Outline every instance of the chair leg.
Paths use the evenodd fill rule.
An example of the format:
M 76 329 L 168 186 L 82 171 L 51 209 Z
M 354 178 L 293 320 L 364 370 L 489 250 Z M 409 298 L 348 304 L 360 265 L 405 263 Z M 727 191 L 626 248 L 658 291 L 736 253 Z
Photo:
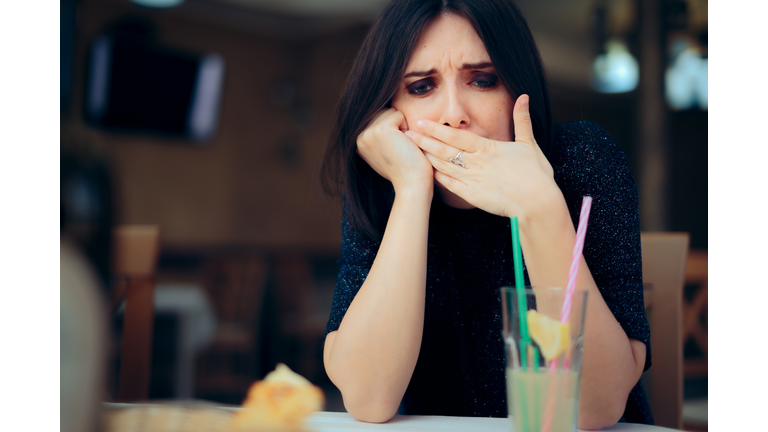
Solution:
M 150 381 L 152 337 L 154 314 L 154 281 L 150 278 L 138 278 L 130 281 L 126 294 L 123 334 L 118 392 L 118 402 L 128 402 L 144 400 L 148 398 Z

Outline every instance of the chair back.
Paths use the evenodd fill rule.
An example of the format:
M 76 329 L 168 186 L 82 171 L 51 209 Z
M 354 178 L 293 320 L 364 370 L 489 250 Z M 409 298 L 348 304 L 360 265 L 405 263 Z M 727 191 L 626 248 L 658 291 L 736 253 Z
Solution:
M 117 305 L 125 299 L 125 308 L 123 320 L 123 332 L 120 353 L 120 366 L 117 401 L 126 402 L 146 400 L 149 395 L 154 307 L 155 276 L 159 250 L 159 227 L 149 225 L 123 225 L 115 228 L 113 242 L 114 251 L 113 268 L 117 281 L 113 297 L 113 305 Z
M 204 288 L 216 312 L 217 329 L 212 340 L 201 355 L 197 359 L 195 389 L 197 397 L 208 398 L 229 395 L 239 398 L 243 398 L 252 382 L 260 377 L 262 354 L 258 349 L 262 342 L 261 338 L 264 304 L 270 272 L 267 258 L 261 252 L 251 252 L 246 254 L 232 253 L 225 253 L 209 257 L 206 261 L 204 269 Z
M 700 356 L 693 356 L 684 358 L 684 374 L 686 378 L 706 378 L 708 374 L 708 325 L 707 321 L 708 297 L 708 254 L 706 250 L 691 250 L 688 255 L 685 279 L 686 291 L 689 285 L 696 289 L 690 296 L 686 293 L 683 308 L 684 329 L 683 336 L 684 347 L 689 343 L 693 343 L 700 352 Z
M 651 332 L 652 367 L 643 374 L 643 381 L 656 424 L 660 426 L 678 429 L 682 428 L 683 376 L 683 351 L 682 338 L 683 326 L 682 313 L 683 287 L 686 261 L 689 245 L 689 234 L 668 232 L 641 232 L 642 264 L 645 304 Z
M 208 259 L 205 270 L 205 286 L 216 312 L 219 325 L 240 327 L 249 332 L 257 332 L 261 309 L 266 289 L 268 274 L 268 265 L 266 260 L 262 255 L 253 254 L 242 256 L 221 256 Z
M 328 317 L 328 311 L 318 311 L 318 289 L 311 256 L 305 253 L 288 253 L 277 256 L 275 266 L 275 299 L 279 314 L 278 322 L 280 339 L 284 342 L 277 352 L 278 357 L 300 374 L 311 380 L 323 377 L 322 348 Z

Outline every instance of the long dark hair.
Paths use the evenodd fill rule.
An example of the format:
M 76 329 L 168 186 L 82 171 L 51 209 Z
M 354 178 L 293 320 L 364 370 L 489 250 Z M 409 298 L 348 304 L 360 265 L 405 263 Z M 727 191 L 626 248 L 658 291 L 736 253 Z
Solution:
M 453 13 L 466 19 L 471 23 L 483 42 L 502 83 L 513 98 L 526 93 L 530 98 L 529 106 L 534 134 L 541 149 L 547 156 L 552 134 L 552 116 L 544 69 L 532 35 L 520 11 L 511 0 L 393 0 L 385 8 L 374 23 L 363 44 L 348 79 L 338 107 L 322 169 L 323 190 L 332 195 L 342 192 L 346 198 L 347 216 L 358 231 L 367 238 L 377 239 L 382 237 L 394 199 L 394 191 L 391 183 L 374 171 L 356 152 L 356 139 L 380 111 L 388 107 L 400 84 L 414 47 L 426 26 L 442 13 Z

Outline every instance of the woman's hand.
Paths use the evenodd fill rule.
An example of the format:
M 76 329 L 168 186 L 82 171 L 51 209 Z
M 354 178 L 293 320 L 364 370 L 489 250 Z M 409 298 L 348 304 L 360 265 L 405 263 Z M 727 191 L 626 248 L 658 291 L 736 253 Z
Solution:
M 369 126 L 357 137 L 357 152 L 378 174 L 392 182 L 396 192 L 405 188 L 413 187 L 418 188 L 433 188 L 433 171 L 432 166 L 421 150 L 402 132 L 408 128 L 404 115 L 392 107 L 379 113 Z
M 406 134 L 421 148 L 436 171 L 434 175 L 435 180 L 452 192 L 469 203 L 490 213 L 507 217 L 518 216 L 523 225 L 527 219 L 550 210 L 553 198 L 562 201 L 562 195 L 554 180 L 552 168 L 534 139 L 528 108 L 528 95 L 522 95 L 517 100 L 513 113 L 515 142 L 502 142 L 480 137 L 470 132 L 446 126 L 427 120 L 417 121 L 418 134 L 411 130 Z M 449 159 L 456 157 L 460 150 L 461 156 L 466 168 L 450 163 Z

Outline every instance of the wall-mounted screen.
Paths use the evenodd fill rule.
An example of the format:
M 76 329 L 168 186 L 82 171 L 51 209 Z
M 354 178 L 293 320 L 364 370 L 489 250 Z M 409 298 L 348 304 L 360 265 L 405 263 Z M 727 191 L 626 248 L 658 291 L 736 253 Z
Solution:
M 104 35 L 95 39 L 90 52 L 88 81 L 86 86 L 85 109 L 86 120 L 94 126 L 118 132 L 133 132 L 155 134 L 204 141 L 212 137 L 217 128 L 219 107 L 224 75 L 224 60 L 217 54 L 197 55 L 146 44 L 130 42 Z

